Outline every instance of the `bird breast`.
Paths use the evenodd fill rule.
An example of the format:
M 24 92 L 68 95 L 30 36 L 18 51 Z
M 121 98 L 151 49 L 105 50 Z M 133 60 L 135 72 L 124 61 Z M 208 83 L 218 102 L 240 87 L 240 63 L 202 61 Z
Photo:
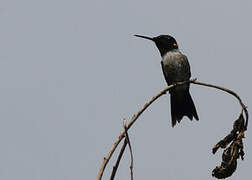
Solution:
M 182 52 L 176 51 L 170 51 L 164 55 L 162 61 L 163 61 L 164 69 L 164 73 L 169 82 L 168 84 L 170 84 L 176 82 L 186 81 L 189 80 L 191 75 L 190 70 L 190 66 L 186 56 L 181 53 Z

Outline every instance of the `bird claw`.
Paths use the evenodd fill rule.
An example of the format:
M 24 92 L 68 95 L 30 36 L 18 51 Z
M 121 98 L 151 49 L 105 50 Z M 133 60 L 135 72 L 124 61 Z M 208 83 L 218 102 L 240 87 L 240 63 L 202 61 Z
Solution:
M 197 78 L 193 78 L 189 81 L 194 82 L 198 79 Z

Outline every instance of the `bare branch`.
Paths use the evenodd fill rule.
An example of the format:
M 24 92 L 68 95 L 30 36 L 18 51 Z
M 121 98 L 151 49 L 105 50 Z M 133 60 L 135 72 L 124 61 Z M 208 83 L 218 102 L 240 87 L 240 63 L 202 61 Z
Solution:
M 238 100 L 242 108 L 242 112 L 244 111 L 246 116 L 246 120 L 244 128 L 247 129 L 248 121 L 248 112 L 245 105 L 244 104 L 241 99 L 237 94 L 230 90 L 229 89 L 207 83 L 197 82 L 196 79 L 193 79 L 193 80 L 182 82 L 180 82 L 173 84 L 162 90 L 156 95 L 151 98 L 137 113 L 138 114 L 133 115 L 133 116 L 127 126 L 127 129 L 129 129 L 143 112 L 156 100 L 161 96 L 165 94 L 168 90 L 177 86 L 182 85 L 186 83 L 191 83 L 204 86 L 212 87 L 226 92 L 236 97 Z M 118 137 L 112 146 L 109 152 L 104 159 L 100 168 L 97 178 L 97 180 L 101 180 L 104 170 L 105 169 L 107 164 L 118 145 L 124 137 L 126 130 L 124 129 Z
M 127 126 L 127 129 L 129 129 L 143 112 L 157 99 L 161 96 L 165 94 L 170 89 L 178 85 L 182 85 L 190 82 L 195 81 L 195 79 L 192 80 L 183 82 L 178 82 L 180 83 L 173 84 L 162 90 L 156 95 L 151 98 L 142 108 L 140 111 L 139 110 L 135 116 L 134 114 Z M 124 137 L 125 133 L 125 130 L 123 130 L 114 143 L 111 148 L 109 152 L 104 159 L 100 168 L 97 178 L 97 180 L 101 180 L 104 170 L 107 164 L 115 150 L 120 142 Z

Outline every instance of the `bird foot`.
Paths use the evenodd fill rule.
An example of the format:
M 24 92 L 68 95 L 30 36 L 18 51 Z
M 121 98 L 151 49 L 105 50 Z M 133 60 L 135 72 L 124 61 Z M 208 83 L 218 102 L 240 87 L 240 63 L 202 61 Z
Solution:
M 193 78 L 189 81 L 194 82 L 198 79 L 197 78 Z

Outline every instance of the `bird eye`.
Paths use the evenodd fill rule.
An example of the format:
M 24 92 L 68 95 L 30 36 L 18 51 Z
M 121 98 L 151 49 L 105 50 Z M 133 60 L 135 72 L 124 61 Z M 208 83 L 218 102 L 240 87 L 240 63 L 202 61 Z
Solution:
M 174 47 L 178 47 L 178 46 L 175 42 L 173 45 Z

